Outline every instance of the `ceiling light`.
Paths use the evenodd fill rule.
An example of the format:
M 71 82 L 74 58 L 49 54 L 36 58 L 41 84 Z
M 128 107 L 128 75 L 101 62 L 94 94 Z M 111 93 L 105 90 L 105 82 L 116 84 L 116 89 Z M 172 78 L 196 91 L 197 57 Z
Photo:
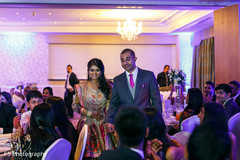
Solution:
M 49 12 L 48 15 L 51 15 L 53 13 Z
M 25 16 L 23 19 L 22 17 L 22 20 L 26 20 Z
M 118 21 L 117 33 L 119 33 L 120 34 L 122 39 L 125 40 L 127 39 L 129 41 L 137 39 L 137 35 L 141 33 L 143 30 L 142 26 L 142 22 L 139 22 L 137 25 L 137 22 L 132 20 L 131 18 L 128 18 L 125 22 L 124 21 L 122 26 L 120 21 L 119 23 Z
M 21 13 L 18 12 L 15 14 L 19 15 Z

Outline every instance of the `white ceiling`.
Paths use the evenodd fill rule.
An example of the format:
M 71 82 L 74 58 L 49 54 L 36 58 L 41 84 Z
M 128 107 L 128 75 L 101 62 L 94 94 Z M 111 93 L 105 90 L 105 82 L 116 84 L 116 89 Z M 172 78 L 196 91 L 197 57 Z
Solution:
M 221 6 L 203 6 L 161 6 L 127 5 L 100 5 L 59 5 L 53 4 L 49 5 L 31 4 L 6 4 L 2 5 L 0 4 L 0 32 L 13 31 L 42 32 L 47 33 L 101 33 L 116 33 L 117 22 L 123 22 L 129 17 L 138 22 L 143 22 L 143 33 L 161 33 L 184 32 L 194 32 L 209 27 L 213 25 L 213 10 L 223 7 Z

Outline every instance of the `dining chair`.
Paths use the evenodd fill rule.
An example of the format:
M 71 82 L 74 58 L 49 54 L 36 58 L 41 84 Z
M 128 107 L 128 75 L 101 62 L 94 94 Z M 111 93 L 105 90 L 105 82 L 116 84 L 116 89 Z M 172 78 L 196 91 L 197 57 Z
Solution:
M 181 126 L 181 131 L 186 131 L 192 133 L 196 126 L 200 125 L 200 121 L 197 115 L 193 115 L 195 116 L 192 116 L 182 121 Z
M 191 134 L 191 133 L 184 131 L 180 131 L 182 132 L 179 132 L 173 135 L 173 137 L 177 140 L 183 145 L 185 145 L 183 146 L 187 145 L 188 140 Z
M 237 159 L 239 160 L 240 158 L 240 113 L 237 113 L 228 120 L 228 127 L 229 131 L 230 131 L 236 136 L 237 142 Z
M 80 132 L 78 141 L 74 157 L 74 160 L 82 160 L 83 158 L 83 156 L 84 154 L 87 141 L 88 129 L 88 125 L 85 124 L 82 128 L 81 132 Z
M 42 160 L 68 160 L 70 155 L 71 149 L 71 143 L 65 139 L 64 138 L 60 138 L 58 139 L 52 144 L 51 144 L 43 154 Z

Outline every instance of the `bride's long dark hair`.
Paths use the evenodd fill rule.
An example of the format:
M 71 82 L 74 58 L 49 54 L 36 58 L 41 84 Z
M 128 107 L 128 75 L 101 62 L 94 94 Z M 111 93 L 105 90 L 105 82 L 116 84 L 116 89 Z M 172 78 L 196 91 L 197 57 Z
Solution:
M 101 73 L 101 74 L 98 80 L 99 80 L 100 83 L 99 88 L 107 99 L 109 98 L 110 90 L 111 88 L 109 82 L 107 82 L 104 72 L 104 66 L 101 60 L 97 58 L 95 58 L 91 59 L 88 63 L 87 68 L 88 66 L 88 72 L 90 68 L 94 65 L 96 66 L 100 69 Z M 88 80 L 90 80 L 90 77 L 88 73 Z

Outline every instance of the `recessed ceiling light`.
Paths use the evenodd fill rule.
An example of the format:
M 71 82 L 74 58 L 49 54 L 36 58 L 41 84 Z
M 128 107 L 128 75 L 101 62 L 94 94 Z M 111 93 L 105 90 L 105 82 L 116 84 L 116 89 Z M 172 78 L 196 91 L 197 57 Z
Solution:
M 117 6 L 119 7 L 115 7 L 118 8 L 123 8 L 121 6 Z
M 134 6 L 130 7 L 133 8 L 137 8 Z
M 48 15 L 51 15 L 53 13 L 49 12 Z
M 18 15 L 21 13 L 17 12 L 15 13 Z
M 23 19 L 22 17 L 22 20 L 26 20 L 25 16 Z
M 57 24 L 57 22 L 54 22 L 54 24 Z
M 136 7 L 140 9 L 144 7 Z
M 124 8 L 128 8 L 125 6 L 121 7 Z

